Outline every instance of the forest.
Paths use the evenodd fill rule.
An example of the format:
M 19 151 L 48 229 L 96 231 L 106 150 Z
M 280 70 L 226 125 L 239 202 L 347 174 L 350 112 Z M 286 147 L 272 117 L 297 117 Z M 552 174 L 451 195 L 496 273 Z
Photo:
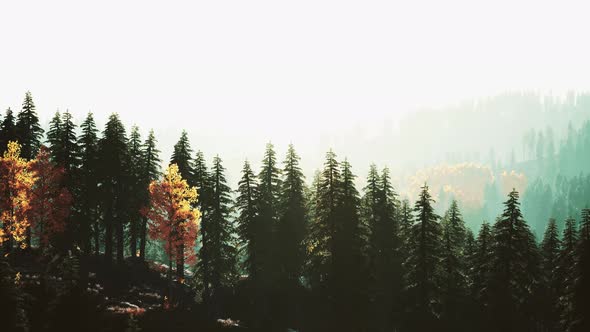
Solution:
M 267 144 L 258 170 L 244 160 L 236 187 L 231 188 L 225 164 L 218 154 L 208 161 L 203 152 L 192 148 L 188 132 L 183 130 L 168 159 L 161 153 L 153 130 L 144 138 L 136 125 L 127 130 L 119 115 L 113 113 L 99 129 L 92 113 L 78 124 L 70 112 L 56 112 L 46 129 L 41 125 L 31 93 L 27 92 L 18 113 L 8 108 L 0 120 L 0 312 L 3 331 L 338 331 L 590 331 L 590 122 L 578 120 L 585 109 L 568 118 L 567 105 L 589 106 L 587 94 L 562 104 L 560 113 L 550 113 L 564 129 L 532 124 L 503 144 L 502 159 L 491 149 L 488 158 L 449 151 L 440 166 L 426 166 L 405 181 L 403 192 L 392 169 L 367 162 L 368 174 L 357 174 L 349 159 L 330 149 L 325 153 L 322 167 L 308 180 L 294 145 L 289 145 L 280 157 L 272 143 Z M 419 114 L 402 124 L 402 135 L 416 135 L 416 123 L 440 124 L 436 117 L 452 114 L 467 118 L 470 112 Z M 436 131 L 425 129 L 420 139 L 436 140 Z M 383 141 L 366 149 L 373 152 L 387 145 Z M 408 139 L 395 145 L 413 143 Z

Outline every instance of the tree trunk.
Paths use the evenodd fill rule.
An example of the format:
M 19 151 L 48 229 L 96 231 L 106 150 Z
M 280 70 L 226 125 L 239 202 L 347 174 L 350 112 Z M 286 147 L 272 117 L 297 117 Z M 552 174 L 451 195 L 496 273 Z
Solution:
M 147 224 L 147 219 L 146 217 L 142 217 L 140 231 L 140 254 L 139 256 L 142 261 L 146 260 L 145 259 L 146 242 Z
M 177 259 L 176 261 L 177 265 L 176 269 L 178 270 L 176 272 L 177 276 L 177 281 L 180 282 L 184 279 L 184 244 L 180 244 L 178 247 L 177 254 Z

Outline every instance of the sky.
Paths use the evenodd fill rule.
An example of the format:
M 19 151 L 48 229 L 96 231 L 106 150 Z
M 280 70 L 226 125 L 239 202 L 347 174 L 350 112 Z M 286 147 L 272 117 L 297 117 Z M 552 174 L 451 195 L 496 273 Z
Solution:
M 318 168 L 325 151 L 343 135 L 371 135 L 415 109 L 437 107 L 475 97 L 492 95 L 509 90 L 534 90 L 558 92 L 569 90 L 590 90 L 589 5 L 581 1 L 370 1 L 276 1 L 60 1 L 21 1 L 0 1 L 0 109 L 19 109 L 26 90 L 32 91 L 42 123 L 47 123 L 56 110 L 70 110 L 79 123 L 88 111 L 92 111 L 101 125 L 112 112 L 119 113 L 126 125 L 137 124 L 145 131 L 155 128 L 165 160 L 183 128 L 188 131 L 194 148 L 203 150 L 208 156 L 218 153 L 233 166 L 247 158 L 257 161 L 261 158 L 265 142 L 271 141 L 285 152 L 287 143 L 294 143 L 305 161 L 303 166 Z

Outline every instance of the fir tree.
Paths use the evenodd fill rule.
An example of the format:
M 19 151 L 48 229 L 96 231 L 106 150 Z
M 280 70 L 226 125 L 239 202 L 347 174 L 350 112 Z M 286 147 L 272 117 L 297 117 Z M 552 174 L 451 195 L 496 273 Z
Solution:
M 193 176 L 193 167 L 191 158 L 192 150 L 189 143 L 188 134 L 184 129 L 179 140 L 174 146 L 172 157 L 169 164 L 176 164 L 183 179 L 186 179 L 190 187 L 194 185 Z M 184 270 L 184 259 L 181 255 L 177 261 L 177 271 Z M 178 250 L 182 252 L 186 249 L 180 247 Z M 183 246 L 184 242 L 179 244 Z
M 80 150 L 80 163 L 78 189 L 79 211 L 80 224 L 82 239 L 81 246 L 84 253 L 89 254 L 92 246 L 91 242 L 93 242 L 95 255 L 99 253 L 100 245 L 100 233 L 98 213 L 98 205 L 99 201 L 97 184 L 98 185 L 99 160 L 98 151 L 98 131 L 96 127 L 92 113 L 89 113 L 80 127 L 81 133 L 78 142 Z M 91 241 L 91 233 L 93 240 Z
M 442 318 L 445 330 L 454 331 L 464 330 L 463 319 L 467 292 L 466 285 L 466 271 L 464 245 L 466 237 L 466 231 L 464 223 L 456 201 L 453 200 L 449 209 L 446 213 L 442 221 L 442 282 L 441 286 L 442 294 Z
M 147 189 L 151 183 L 159 178 L 161 174 L 161 160 L 159 156 L 160 151 L 157 149 L 156 144 L 157 142 L 153 130 L 150 130 L 147 138 L 142 147 L 142 158 L 140 182 L 141 186 L 140 194 L 144 194 L 141 198 L 143 206 L 147 205 L 149 203 L 149 199 Z M 139 256 L 141 260 L 145 259 L 146 250 L 147 218 L 148 217 L 142 216 L 141 221 L 141 225 L 139 229 Z
M 558 305 L 560 313 L 560 327 L 562 331 L 572 331 L 572 326 L 575 320 L 574 303 L 575 282 L 578 278 L 577 259 L 578 232 L 576 222 L 574 218 L 567 218 L 565 222 L 561 243 L 558 266 L 556 270 L 557 277 L 560 281 L 560 296 Z
M 8 142 L 12 141 L 16 141 L 18 139 L 16 129 L 15 119 L 12 111 L 9 107 L 6 111 L 4 118 L 0 125 L 0 153 L 5 153 Z
M 590 209 L 586 208 L 582 209 L 578 249 L 577 272 L 578 276 L 574 286 L 573 306 L 575 319 L 570 330 L 578 332 L 586 331 L 590 329 Z
M 434 201 L 431 197 L 426 184 L 421 189 L 421 193 L 414 207 L 415 221 L 410 230 L 408 248 L 410 253 L 404 267 L 407 272 L 406 279 L 408 283 L 407 290 L 407 296 L 411 301 L 408 308 L 411 314 L 409 323 L 412 328 L 418 330 L 434 329 L 439 314 L 440 294 L 441 254 L 442 250 L 441 243 L 441 226 L 438 221 L 439 217 L 434 212 L 432 205 Z
M 539 314 L 547 331 L 559 331 L 559 309 L 557 304 L 559 300 L 559 295 L 562 280 L 559 277 L 557 270 L 559 263 L 560 250 L 561 245 L 555 219 L 551 218 L 546 228 L 541 246 L 541 276 L 542 288 L 540 294 Z
M 109 118 L 99 144 L 99 151 L 100 177 L 102 200 L 101 205 L 103 209 L 103 219 L 105 230 L 105 255 L 108 262 L 111 262 L 113 257 L 113 235 L 116 239 L 116 257 L 118 263 L 122 263 L 124 256 L 124 222 L 126 219 L 128 192 L 126 187 L 128 183 L 128 171 L 129 159 L 127 145 L 127 138 L 125 129 L 117 114 L 112 114 Z
M 199 263 L 202 270 L 203 284 L 210 285 L 208 291 L 205 295 L 205 300 L 212 306 L 213 312 L 216 316 L 220 314 L 222 295 L 225 289 L 230 290 L 236 280 L 236 253 L 234 237 L 235 233 L 234 224 L 230 219 L 232 200 L 230 195 L 231 190 L 226 183 L 224 167 L 220 158 L 216 156 L 213 161 L 213 166 L 211 172 L 211 201 L 209 217 L 201 222 L 202 244 Z
M 241 245 L 240 251 L 244 254 L 245 258 L 244 263 L 244 268 L 251 277 L 256 279 L 256 275 L 259 271 L 257 257 L 258 250 L 256 237 L 257 207 L 256 203 L 257 195 L 257 184 L 255 175 L 252 170 L 248 161 L 245 161 L 242 170 L 242 176 L 238 184 L 238 195 L 236 199 L 236 207 L 238 212 L 237 223 L 237 230 Z
M 129 250 L 132 257 L 137 257 L 138 253 L 138 242 L 140 235 L 143 218 L 139 211 L 146 203 L 145 199 L 148 189 L 143 180 L 144 170 L 144 155 L 142 147 L 141 137 L 138 126 L 132 126 L 128 142 L 128 153 L 129 157 L 128 178 L 127 177 L 129 192 L 135 193 L 129 197 L 128 209 L 129 223 Z
M 483 327 L 489 326 L 489 301 L 490 291 L 489 287 L 492 253 L 492 233 L 490 224 L 484 221 L 481 226 L 476 241 L 476 246 L 474 254 L 471 259 L 471 297 L 475 302 L 477 307 L 476 313 L 476 322 Z
M 35 110 L 35 106 L 30 92 L 26 92 L 22 106 L 22 110 L 17 114 L 16 129 L 16 133 L 19 143 L 22 147 L 21 153 L 24 158 L 29 160 L 35 157 L 41 145 L 41 140 L 44 132 L 39 123 L 39 119 Z
M 51 152 L 51 156 L 54 161 L 58 159 L 58 152 L 61 151 L 62 125 L 62 119 L 61 112 L 57 111 L 49 124 L 49 129 L 47 133 L 47 141 Z
M 490 279 L 490 311 L 493 323 L 496 328 L 504 331 L 531 330 L 535 323 L 531 311 L 533 295 L 532 290 L 536 288 L 538 272 L 538 254 L 534 238 L 520 211 L 519 194 L 514 189 L 508 196 L 503 213 L 496 223 L 493 228 L 493 234 Z

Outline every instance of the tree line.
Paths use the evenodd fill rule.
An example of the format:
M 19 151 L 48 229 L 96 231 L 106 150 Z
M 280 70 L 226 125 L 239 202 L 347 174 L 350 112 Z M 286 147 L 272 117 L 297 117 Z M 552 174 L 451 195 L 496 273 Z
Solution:
M 194 152 L 185 131 L 175 146 L 169 167 L 163 172 L 153 131 L 143 141 L 136 126 L 128 133 L 116 113 L 110 116 L 101 134 L 90 112 L 78 129 L 69 112 L 55 114 L 46 135 L 47 149 L 43 144 L 43 134 L 31 95 L 27 93 L 16 119 L 9 108 L 0 125 L 0 177 L 3 249 L 6 253 L 38 247 L 47 250 L 78 252 L 81 259 L 96 255 L 111 265 L 149 259 L 147 246 L 156 244 L 169 259 L 168 272 L 175 271 L 174 281 L 195 287 L 206 311 L 214 318 L 232 313 L 254 328 L 276 330 L 291 327 L 307 330 L 388 331 L 470 331 L 475 329 L 494 331 L 586 331 L 590 329 L 590 209 L 582 209 L 579 222 L 569 217 L 560 236 L 555 220 L 549 220 L 541 244 L 536 241 L 520 209 L 519 194 L 514 189 L 503 202 L 503 211 L 492 225 L 484 221 L 476 235 L 466 228 L 458 203 L 453 200 L 443 216 L 436 215 L 428 186 L 424 184 L 414 205 L 397 195 L 388 169 L 371 166 L 362 195 L 356 187 L 354 170 L 347 160 L 339 160 L 333 151 L 328 151 L 322 168 L 307 187 L 295 148 L 291 144 L 281 164 L 271 143 L 267 144 L 260 170 L 256 172 L 246 160 L 235 195 L 227 183 L 222 159 L 217 155 L 209 166 L 202 152 Z M 186 269 L 193 269 L 195 275 L 187 279 Z

